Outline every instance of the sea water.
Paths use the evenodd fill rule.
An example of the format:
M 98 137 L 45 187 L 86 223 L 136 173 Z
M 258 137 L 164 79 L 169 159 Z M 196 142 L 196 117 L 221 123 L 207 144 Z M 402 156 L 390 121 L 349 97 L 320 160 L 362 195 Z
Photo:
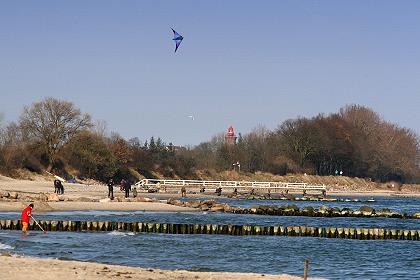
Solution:
M 267 236 L 188 235 L 156 234 L 140 234 L 113 232 L 103 233 L 50 232 L 46 234 L 30 232 L 24 239 L 18 231 L 2 231 L 0 235 L 0 242 L 9 252 L 23 255 L 71 260 L 90 261 L 108 264 L 116 264 L 147 268 L 176 269 L 185 269 L 195 271 L 215 271 L 252 272 L 266 274 L 283 274 L 302 275 L 304 260 L 309 259 L 310 275 L 334 279 L 420 279 L 420 242 L 412 241 L 404 241 L 356 240 Z

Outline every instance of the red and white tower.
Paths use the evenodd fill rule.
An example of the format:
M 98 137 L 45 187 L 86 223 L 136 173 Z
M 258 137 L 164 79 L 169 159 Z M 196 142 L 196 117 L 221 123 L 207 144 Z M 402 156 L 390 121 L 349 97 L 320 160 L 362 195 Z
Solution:
M 232 126 L 231 125 L 228 129 L 228 131 L 225 137 L 225 143 L 228 145 L 235 145 L 236 143 L 237 137 L 234 132 L 234 130 Z

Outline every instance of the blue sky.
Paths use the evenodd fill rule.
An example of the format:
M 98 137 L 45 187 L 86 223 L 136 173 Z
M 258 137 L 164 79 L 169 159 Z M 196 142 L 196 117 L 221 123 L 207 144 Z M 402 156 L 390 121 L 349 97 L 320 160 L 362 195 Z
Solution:
M 161 136 L 166 142 L 195 145 L 232 126 L 244 134 L 260 124 L 273 129 L 286 119 L 335 112 L 342 106 L 354 103 L 369 106 L 388 120 L 420 133 L 420 1 L 414 1 L 145 1 L 42 1 L 0 1 L 0 85 L 1 103 L 0 110 L 6 121 L 16 121 L 24 107 L 49 96 L 72 101 L 84 112 L 90 113 L 94 119 L 107 121 L 109 131 L 116 131 L 126 138 L 137 137 L 143 140 L 152 136 Z M 184 36 L 185 40 L 175 55 L 171 27 Z M 194 115 L 196 119 L 192 122 L 188 115 Z

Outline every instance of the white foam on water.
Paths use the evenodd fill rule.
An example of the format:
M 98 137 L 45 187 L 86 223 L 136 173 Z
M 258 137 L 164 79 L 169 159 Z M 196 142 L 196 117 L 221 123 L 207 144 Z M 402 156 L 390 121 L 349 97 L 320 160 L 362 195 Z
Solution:
M 0 243 L 0 250 L 12 250 L 15 248 L 11 246 L 6 244 Z
M 109 233 L 107 233 L 108 235 L 119 236 L 131 236 L 136 235 L 132 232 L 123 232 L 117 231 L 113 231 Z

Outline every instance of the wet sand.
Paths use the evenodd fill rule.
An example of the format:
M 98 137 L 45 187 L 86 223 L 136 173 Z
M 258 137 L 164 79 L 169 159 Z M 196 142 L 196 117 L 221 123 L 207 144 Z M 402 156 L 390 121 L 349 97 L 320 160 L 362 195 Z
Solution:
M 31 279 L 35 280 L 78 279 L 90 280 L 109 279 L 127 279 L 162 280 L 174 279 L 191 280 L 205 279 L 212 280 L 252 280 L 256 279 L 261 280 L 296 280 L 304 278 L 287 275 L 272 275 L 266 274 L 244 273 L 218 272 L 194 272 L 182 270 L 167 270 L 140 268 L 75 261 L 67 261 L 51 259 L 42 259 L 27 257 L 5 256 L 0 256 L 0 279 L 19 280 L 24 280 Z M 319 278 L 308 278 L 311 279 L 321 279 Z

